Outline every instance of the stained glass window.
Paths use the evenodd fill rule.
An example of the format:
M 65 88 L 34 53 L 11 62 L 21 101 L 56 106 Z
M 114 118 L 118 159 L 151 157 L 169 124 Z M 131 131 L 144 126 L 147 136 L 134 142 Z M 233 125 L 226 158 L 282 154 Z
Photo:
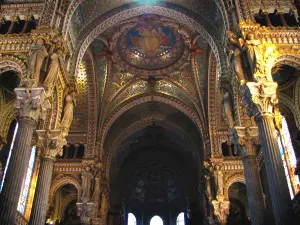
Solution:
M 185 225 L 184 214 L 182 211 L 178 216 L 176 221 L 176 225 Z
M 26 205 L 30 188 L 31 180 L 34 168 L 35 163 L 36 147 L 35 145 L 34 147 L 32 147 L 30 158 L 26 174 L 25 178 L 23 182 L 23 186 L 20 197 L 18 205 L 18 211 L 22 213 L 23 214 L 25 213 Z
M 282 118 L 282 127 L 279 132 L 278 130 L 277 132 L 277 136 L 280 152 L 280 153 L 283 163 L 285 173 L 291 198 L 293 199 L 294 197 L 300 189 L 300 186 L 299 177 L 293 173 L 296 167 L 296 159 L 293 146 L 291 140 L 286 120 L 283 116 Z
M 134 214 L 130 213 L 128 213 L 128 221 L 127 225 L 136 225 L 137 223 L 136 216 L 135 218 Z
M 157 216 L 156 216 L 152 217 L 152 219 L 150 221 L 150 225 L 163 225 L 163 219 L 162 221 L 161 217 Z
M 15 129 L 13 135 L 12 141 L 11 143 L 9 152 L 6 165 L 4 171 L 2 179 L 0 188 L 0 192 L 1 192 L 4 184 L 4 182 L 6 175 L 10 160 L 11 156 L 11 154 L 14 144 L 16 135 L 18 128 L 18 123 L 16 123 Z

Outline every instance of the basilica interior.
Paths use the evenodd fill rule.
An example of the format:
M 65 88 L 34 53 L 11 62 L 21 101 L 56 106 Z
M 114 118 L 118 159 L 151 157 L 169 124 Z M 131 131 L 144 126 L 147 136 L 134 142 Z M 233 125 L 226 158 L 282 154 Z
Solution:
M 0 225 L 251 225 L 296 225 L 300 223 L 300 25 L 300 1 L 296 0 L 111 0 L 3 0 L 0 4 Z

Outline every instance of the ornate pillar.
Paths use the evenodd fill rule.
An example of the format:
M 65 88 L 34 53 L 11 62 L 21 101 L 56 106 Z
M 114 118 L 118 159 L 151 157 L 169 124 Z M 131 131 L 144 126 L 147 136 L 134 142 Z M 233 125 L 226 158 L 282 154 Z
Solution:
M 238 149 L 242 158 L 244 167 L 244 172 L 246 180 L 247 192 L 249 206 L 251 219 L 252 224 L 259 225 L 264 225 L 264 210 L 265 212 L 263 193 L 259 173 L 259 169 L 256 158 L 256 152 L 255 145 L 258 141 L 258 127 L 235 127 L 233 135 L 233 141 Z
M 291 215 L 291 201 L 284 171 L 282 160 L 281 160 L 279 148 L 275 131 L 274 120 L 273 107 L 278 101 L 276 95 L 277 83 L 273 82 L 266 82 L 257 83 L 253 82 L 248 82 L 245 86 L 243 92 L 243 99 L 242 97 L 243 104 L 247 106 L 248 114 L 254 116 L 258 126 L 260 142 L 262 147 L 264 156 L 267 175 L 274 215 L 277 225 L 288 225 Z
M 44 88 L 16 88 L 15 92 L 17 96 L 15 106 L 18 111 L 19 117 L 18 121 L 19 125 L 14 145 L 12 151 L 10 164 L 8 168 L 3 189 L 0 198 L 0 224 L 14 224 L 22 185 L 30 155 L 31 147 L 30 147 L 34 131 L 36 127 L 37 121 L 42 112 L 44 112 L 50 105 L 49 101 L 45 100 Z
M 30 218 L 29 225 L 40 225 L 45 223 L 49 192 L 51 184 L 51 180 L 52 176 L 55 158 L 57 154 L 62 154 L 62 147 L 66 144 L 66 140 L 61 134 L 61 130 L 39 130 L 37 131 L 39 138 L 38 144 L 41 146 L 42 153 L 38 179 L 34 199 Z

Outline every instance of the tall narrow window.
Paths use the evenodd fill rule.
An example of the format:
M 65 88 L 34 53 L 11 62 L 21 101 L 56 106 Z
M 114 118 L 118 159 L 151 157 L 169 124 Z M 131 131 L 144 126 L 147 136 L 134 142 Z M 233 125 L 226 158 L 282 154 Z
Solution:
M 176 221 L 176 225 L 185 225 L 184 214 L 182 211 L 178 216 Z
M 8 156 L 5 168 L 3 174 L 2 180 L 0 188 L 0 192 L 1 192 L 4 184 L 4 182 L 6 175 L 10 160 L 11 156 L 11 154 L 14 144 L 18 128 L 18 123 L 16 123 L 15 129 L 13 135 L 13 136 L 10 147 Z
M 282 128 L 278 131 L 277 132 L 277 136 L 280 152 L 281 157 L 282 159 L 286 177 L 290 194 L 291 198 L 295 198 L 294 197 L 300 189 L 300 186 L 299 177 L 293 173 L 296 167 L 296 159 L 289 132 L 287 123 L 285 118 L 282 115 Z
M 163 225 L 163 219 L 162 221 L 161 217 L 157 216 L 156 216 L 152 217 L 152 219 L 150 221 L 150 225 Z
M 136 225 L 137 223 L 136 216 L 135 218 L 134 214 L 130 213 L 128 213 L 128 221 L 127 225 Z
M 36 146 L 35 146 L 33 147 L 32 148 L 30 158 L 26 174 L 25 178 L 23 182 L 23 185 L 19 201 L 18 206 L 18 211 L 22 213 L 23 214 L 25 213 L 27 201 L 31 183 L 33 171 L 34 170 L 36 150 Z

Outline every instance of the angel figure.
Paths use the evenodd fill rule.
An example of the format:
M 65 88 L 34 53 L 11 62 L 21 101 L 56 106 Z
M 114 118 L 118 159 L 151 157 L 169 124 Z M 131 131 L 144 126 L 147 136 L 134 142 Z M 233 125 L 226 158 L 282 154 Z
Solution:
M 45 44 L 44 39 L 40 38 L 39 38 L 36 40 L 36 44 L 31 47 L 31 50 L 29 54 L 29 66 L 30 68 L 31 76 L 30 78 L 35 80 L 35 84 L 38 85 L 39 85 L 40 75 L 41 68 L 43 64 L 44 59 L 48 56 L 48 53 L 46 47 L 43 45 Z

